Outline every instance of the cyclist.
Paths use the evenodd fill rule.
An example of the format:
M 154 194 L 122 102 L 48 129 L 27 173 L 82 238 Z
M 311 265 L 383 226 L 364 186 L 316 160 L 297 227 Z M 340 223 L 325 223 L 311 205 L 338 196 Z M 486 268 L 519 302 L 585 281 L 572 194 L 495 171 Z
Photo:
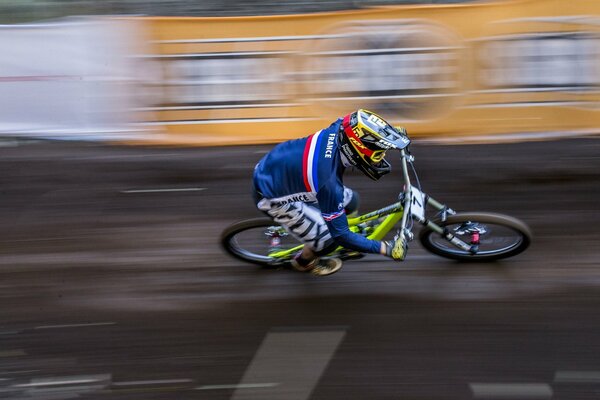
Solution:
M 302 251 L 292 260 L 292 266 L 297 270 L 323 276 L 336 272 L 343 266 L 340 258 L 324 257 L 338 246 L 363 253 L 379 253 L 400 261 L 404 259 L 407 249 L 406 240 L 401 236 L 391 241 L 370 240 L 349 230 L 346 214 L 358 208 L 358 194 L 343 185 L 343 174 L 346 168 L 356 167 L 373 180 L 377 180 L 391 171 L 391 166 L 384 158 L 387 150 L 405 148 L 410 142 L 403 128 L 396 128 L 374 113 L 362 108 L 335 121 L 327 128 L 307 137 L 281 143 L 261 159 L 255 167 L 253 181 L 254 185 L 253 192 L 255 205 L 305 244 Z

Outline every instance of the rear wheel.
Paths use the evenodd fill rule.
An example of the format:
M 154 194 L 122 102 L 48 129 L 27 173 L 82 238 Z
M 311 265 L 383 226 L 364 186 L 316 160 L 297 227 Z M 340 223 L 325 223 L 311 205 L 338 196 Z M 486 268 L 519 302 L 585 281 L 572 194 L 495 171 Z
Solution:
M 273 252 L 290 249 L 298 246 L 302 244 L 285 230 L 284 228 L 267 218 L 257 218 L 239 222 L 228 227 L 221 236 L 221 244 L 228 253 L 235 257 L 244 261 L 264 266 L 274 266 L 284 264 L 290 259 L 280 259 L 269 256 Z
M 468 251 L 463 250 L 450 243 L 446 238 L 426 227 L 422 229 L 419 235 L 420 242 L 428 251 L 446 258 L 464 261 L 491 261 L 510 257 L 522 252 L 529 246 L 532 236 L 531 232 L 527 225 L 518 219 L 509 216 L 498 214 L 473 212 L 475 213 L 460 213 L 450 216 L 444 221 L 433 221 L 438 225 L 447 229 L 451 233 L 466 243 L 477 246 L 477 250 L 474 254 Z

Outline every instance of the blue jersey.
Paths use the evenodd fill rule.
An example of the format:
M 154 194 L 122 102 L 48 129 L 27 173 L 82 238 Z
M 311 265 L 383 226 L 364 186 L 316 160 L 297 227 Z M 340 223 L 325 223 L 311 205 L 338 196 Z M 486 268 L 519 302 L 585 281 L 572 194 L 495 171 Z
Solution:
M 339 119 L 329 127 L 307 137 L 282 143 L 278 145 L 258 162 L 254 174 L 254 185 L 261 195 L 273 202 L 285 203 L 299 201 L 310 203 L 316 201 L 332 237 L 343 247 L 363 252 L 378 253 L 381 245 L 379 241 L 370 240 L 349 230 L 343 202 L 344 197 L 343 173 L 345 168 L 342 163 L 338 149 L 338 134 L 342 120 Z

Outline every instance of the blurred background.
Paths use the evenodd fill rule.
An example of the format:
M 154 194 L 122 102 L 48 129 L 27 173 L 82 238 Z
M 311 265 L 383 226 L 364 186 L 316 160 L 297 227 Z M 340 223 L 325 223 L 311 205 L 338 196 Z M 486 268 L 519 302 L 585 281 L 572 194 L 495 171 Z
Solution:
M 215 0 L 198 1 L 186 0 L 150 0 L 146 1 L 132 0 L 106 0 L 101 2 L 89 0 L 3 0 L 0 4 L 0 11 L 2 15 L 1 23 L 10 23 L 55 18 L 73 15 L 97 15 L 128 14 L 162 16 L 216 16 L 265 15 L 332 11 L 365 8 L 372 6 L 406 4 L 435 4 L 464 3 L 468 1 L 460 0 L 362 0 L 348 1 L 336 0 L 314 1 L 297 1 L 289 0 L 285 1 L 249 0 L 244 1 L 232 0 L 219 1 Z
M 0 0 L 0 307 L 0 399 L 345 399 L 463 400 L 468 399 L 597 399 L 600 395 L 600 277 L 598 243 L 600 239 L 600 144 L 598 140 L 600 69 L 599 3 L 585 0 L 558 1 L 532 0 L 485 2 L 433 1 L 131 1 Z M 415 165 L 424 191 L 458 211 L 489 211 L 513 215 L 531 226 L 535 238 L 527 252 L 501 262 L 460 264 L 431 255 L 413 241 L 406 261 L 399 264 L 374 255 L 345 264 L 341 272 L 322 279 L 282 269 L 260 269 L 227 256 L 219 245 L 220 234 L 230 223 L 259 216 L 249 191 L 253 167 L 277 142 L 310 134 L 360 106 L 408 128 Z M 359 191 L 364 212 L 395 202 L 402 185 L 397 158 L 393 173 L 373 183 L 358 172 L 348 170 L 344 183 Z
M 597 123 L 600 44 L 596 4 L 581 0 L 569 5 L 560 2 L 520 1 L 403 5 L 396 2 L 257 2 L 85 2 L 46 1 L 2 2 L 2 17 L 8 22 L 28 21 L 2 25 L 0 72 L 0 133 L 12 136 L 123 141 L 161 144 L 208 145 L 269 143 L 301 136 L 358 107 L 375 109 L 388 120 L 406 126 L 412 136 L 446 140 L 523 138 L 579 136 L 596 132 Z

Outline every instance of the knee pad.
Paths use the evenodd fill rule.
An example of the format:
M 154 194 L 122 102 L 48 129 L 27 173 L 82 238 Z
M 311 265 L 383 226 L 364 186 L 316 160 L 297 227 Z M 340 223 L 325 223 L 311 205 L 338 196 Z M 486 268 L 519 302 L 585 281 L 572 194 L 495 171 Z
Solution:
M 320 212 L 317 208 L 307 205 L 301 202 L 295 202 L 286 204 L 280 207 L 273 208 L 267 211 L 270 217 L 276 222 L 282 225 L 297 239 L 309 247 L 315 252 L 321 252 L 326 248 L 330 246 L 333 240 L 325 222 Z

